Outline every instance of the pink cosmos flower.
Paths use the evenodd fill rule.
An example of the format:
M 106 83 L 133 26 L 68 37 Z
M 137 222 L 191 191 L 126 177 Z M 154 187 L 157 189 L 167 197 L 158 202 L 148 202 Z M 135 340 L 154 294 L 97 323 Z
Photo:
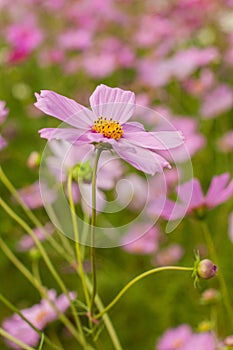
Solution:
M 168 108 L 160 107 L 156 109 L 161 115 L 165 115 L 168 119 L 171 124 L 176 130 L 180 130 L 184 136 L 184 145 L 181 146 L 166 152 L 162 151 L 162 155 L 166 157 L 166 159 L 173 160 L 174 162 L 181 163 L 189 159 L 189 157 L 194 155 L 205 146 L 206 141 L 204 136 L 198 131 L 198 125 L 196 120 L 190 117 L 182 116 L 173 116 L 171 112 Z M 165 122 L 163 126 L 163 119 L 160 127 L 159 125 L 159 130 L 168 130 L 167 122 Z
M 26 21 L 12 24 L 8 29 L 7 27 L 6 38 L 7 40 L 12 47 L 8 59 L 10 63 L 16 63 L 28 57 L 40 44 L 42 42 L 43 36 L 42 32 L 36 23 L 34 17 L 29 17 Z
M 192 350 L 196 349 L 201 350 L 214 350 L 216 349 L 216 345 L 215 338 L 213 334 L 209 332 L 203 332 L 205 333 L 201 333 L 193 334 L 191 337 L 182 348 L 182 350 Z
M 4 122 L 8 114 L 9 110 L 5 107 L 6 103 L 4 101 L 0 101 L 0 125 Z M 6 148 L 7 143 L 5 139 L 1 136 L 1 133 L 0 136 L 0 150 L 4 148 L 5 146 Z
M 9 112 L 9 111 L 6 107 L 5 105 L 7 104 L 3 101 L 0 101 L 0 125 L 4 122 Z
M 47 192 L 46 198 L 48 203 L 52 203 L 55 199 L 57 194 L 53 191 L 48 189 L 45 184 L 41 183 L 38 182 L 40 181 L 36 181 L 36 182 L 28 186 L 18 190 L 18 193 L 21 198 L 21 199 L 28 208 L 33 209 L 39 208 L 43 206 L 43 201 L 41 195 L 41 189 L 43 189 L 44 187 L 43 193 Z
M 221 84 L 223 85 L 220 85 L 212 91 L 207 94 L 204 98 L 203 103 L 202 101 L 201 111 L 200 111 L 204 119 L 207 119 L 214 118 L 225 112 L 232 108 L 233 104 L 233 92 L 231 88 L 227 85 L 225 84 Z
M 17 314 L 14 314 L 8 318 L 4 320 L 3 325 L 3 329 L 16 338 L 28 345 L 33 347 L 37 345 L 40 339 L 40 335 L 26 322 Z M 40 330 L 43 330 L 47 324 L 59 318 L 58 317 L 57 313 L 46 299 L 42 299 L 40 303 L 33 306 L 29 308 L 21 310 L 22 314 L 37 328 Z M 60 312 L 64 313 L 69 307 L 70 303 L 66 295 L 62 294 L 57 298 L 55 290 L 49 290 L 47 293 L 49 300 L 54 303 L 56 307 Z M 20 349 L 19 346 L 7 340 L 8 345 L 15 349 Z M 76 299 L 76 293 L 70 291 L 69 295 L 71 300 Z
M 174 264 L 181 259 L 184 253 L 184 250 L 181 245 L 177 244 L 174 243 L 164 248 L 159 250 L 156 255 L 153 259 L 152 261 L 153 265 L 157 265 L 162 266 L 170 265 Z
M 137 254 L 151 254 L 157 251 L 161 234 L 159 230 L 156 226 L 151 227 L 149 230 L 143 224 L 139 225 L 135 226 L 137 227 L 133 227 L 127 235 L 125 235 L 122 241 L 122 248 L 128 252 L 130 253 Z M 145 229 L 147 230 L 145 233 Z
M 162 172 L 163 167 L 169 167 L 168 162 L 155 151 L 165 149 L 179 146 L 183 141 L 182 136 L 180 132 L 146 132 L 142 124 L 135 122 L 128 122 L 135 110 L 135 96 L 133 92 L 110 87 L 103 85 L 99 85 L 89 99 L 92 111 L 72 100 L 51 91 L 45 90 L 40 94 L 36 94 L 37 101 L 34 105 L 48 115 L 49 114 L 67 123 L 70 127 L 61 129 L 48 128 L 40 130 L 40 136 L 49 140 L 55 139 L 62 139 L 78 145 L 90 143 L 91 144 L 100 144 L 108 149 L 112 148 L 119 156 L 139 170 L 152 175 L 158 172 Z
M 61 34 L 58 40 L 59 44 L 59 48 L 60 47 L 66 50 L 84 50 L 90 47 L 92 42 L 92 34 L 90 31 L 83 29 L 71 29 Z
M 37 227 L 33 230 L 36 236 L 40 241 L 44 241 L 45 240 L 47 236 L 46 233 L 49 235 L 54 233 L 55 227 L 49 222 L 45 224 L 45 225 L 43 228 L 39 227 Z M 35 246 L 35 242 L 34 241 L 30 235 L 26 234 L 20 240 L 17 245 L 17 250 L 20 251 L 27 251 L 34 247 Z
M 231 130 L 227 132 L 218 140 L 218 147 L 221 151 L 225 153 L 232 152 L 233 150 L 233 130 Z
M 188 214 L 196 213 L 199 215 L 204 215 L 205 210 L 213 208 L 223 203 L 229 199 L 233 194 L 233 179 L 229 183 L 230 177 L 230 173 L 225 173 L 223 174 L 214 176 L 212 180 L 208 191 L 206 195 L 203 194 L 199 181 L 195 178 L 179 186 L 177 189 L 179 200 L 179 202 L 175 202 L 169 199 L 166 200 L 161 216 L 167 220 L 175 220 L 180 218 Z M 157 212 L 158 203 L 156 200 L 150 204 L 149 213 Z M 187 197 L 190 188 L 192 188 L 192 195 L 190 201 Z
M 188 343 L 192 336 L 192 331 L 190 326 L 185 324 L 184 324 L 174 328 L 168 329 L 160 339 L 157 345 L 156 350 L 183 350 L 183 346 L 187 343 Z M 192 350 L 196 349 L 198 348 L 194 348 Z

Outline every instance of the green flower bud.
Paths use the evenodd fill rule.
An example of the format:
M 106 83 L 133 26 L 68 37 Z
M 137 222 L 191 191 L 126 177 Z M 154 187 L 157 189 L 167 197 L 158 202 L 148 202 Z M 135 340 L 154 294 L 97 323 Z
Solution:
M 86 183 L 91 183 L 92 179 L 92 169 L 90 161 L 89 160 L 87 161 L 82 163 L 78 163 L 73 169 L 72 175 L 75 180 L 79 182 Z

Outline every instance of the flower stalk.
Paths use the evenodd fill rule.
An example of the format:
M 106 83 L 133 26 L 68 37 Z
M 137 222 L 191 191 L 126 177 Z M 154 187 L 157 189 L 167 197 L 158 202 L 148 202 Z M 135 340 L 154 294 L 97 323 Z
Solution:
M 99 161 L 102 150 L 101 148 L 97 148 L 97 152 L 93 169 L 92 180 L 92 213 L 91 224 L 90 251 L 90 255 L 92 274 L 92 291 L 90 309 L 90 315 L 92 319 L 94 312 L 95 298 L 97 290 L 96 272 L 95 253 L 95 236 L 96 214 L 96 183 L 97 177 L 98 161 Z
M 128 289 L 141 280 L 146 277 L 156 273 L 159 272 L 170 270 L 171 271 L 192 271 L 195 269 L 192 267 L 188 267 L 170 266 L 163 266 L 165 267 L 160 267 L 149 270 L 137 276 L 125 285 L 117 295 L 112 301 L 101 312 L 94 316 L 97 319 L 101 317 L 102 316 L 113 307 L 128 290 Z

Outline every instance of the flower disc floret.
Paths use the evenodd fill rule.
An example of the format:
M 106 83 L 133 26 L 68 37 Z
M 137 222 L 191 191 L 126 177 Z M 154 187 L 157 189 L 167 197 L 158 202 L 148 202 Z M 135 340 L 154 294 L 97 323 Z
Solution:
M 122 136 L 124 132 L 122 127 L 119 122 L 112 120 L 112 118 L 108 119 L 105 117 L 100 116 L 97 120 L 94 121 L 94 126 L 93 124 L 92 130 L 103 135 L 108 138 L 112 138 L 116 140 L 119 140 Z

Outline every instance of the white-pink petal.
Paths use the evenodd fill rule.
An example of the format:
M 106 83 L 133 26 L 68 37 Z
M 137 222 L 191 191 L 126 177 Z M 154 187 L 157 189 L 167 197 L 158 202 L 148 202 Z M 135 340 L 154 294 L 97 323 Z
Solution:
M 93 93 L 90 98 L 90 104 L 93 111 L 96 116 L 97 117 L 101 116 L 109 118 L 112 117 L 112 119 L 121 123 L 122 124 L 126 122 L 133 115 L 135 108 L 135 94 L 130 91 L 125 91 L 119 88 L 111 88 L 102 84 L 97 87 Z
M 89 129 L 93 124 L 94 117 L 92 111 L 83 106 L 79 104 L 73 100 L 54 92 L 49 90 L 42 90 L 40 94 L 35 94 L 37 101 L 34 105 L 43 112 L 56 118 L 72 126 L 83 129 Z
M 81 129 L 67 128 L 45 128 L 40 130 L 39 129 L 39 133 L 42 138 L 48 139 L 48 141 L 55 140 L 62 140 L 66 141 L 70 143 L 83 143 L 83 142 L 87 143 L 86 139 L 82 140 L 81 136 L 85 137 L 85 131 Z
M 134 145 L 131 145 L 127 140 L 121 139 L 120 142 L 113 142 L 112 145 L 117 154 L 123 159 L 139 170 L 151 175 L 153 175 L 158 172 L 162 172 L 163 167 L 160 161 L 160 159 L 158 160 L 153 152 Z

